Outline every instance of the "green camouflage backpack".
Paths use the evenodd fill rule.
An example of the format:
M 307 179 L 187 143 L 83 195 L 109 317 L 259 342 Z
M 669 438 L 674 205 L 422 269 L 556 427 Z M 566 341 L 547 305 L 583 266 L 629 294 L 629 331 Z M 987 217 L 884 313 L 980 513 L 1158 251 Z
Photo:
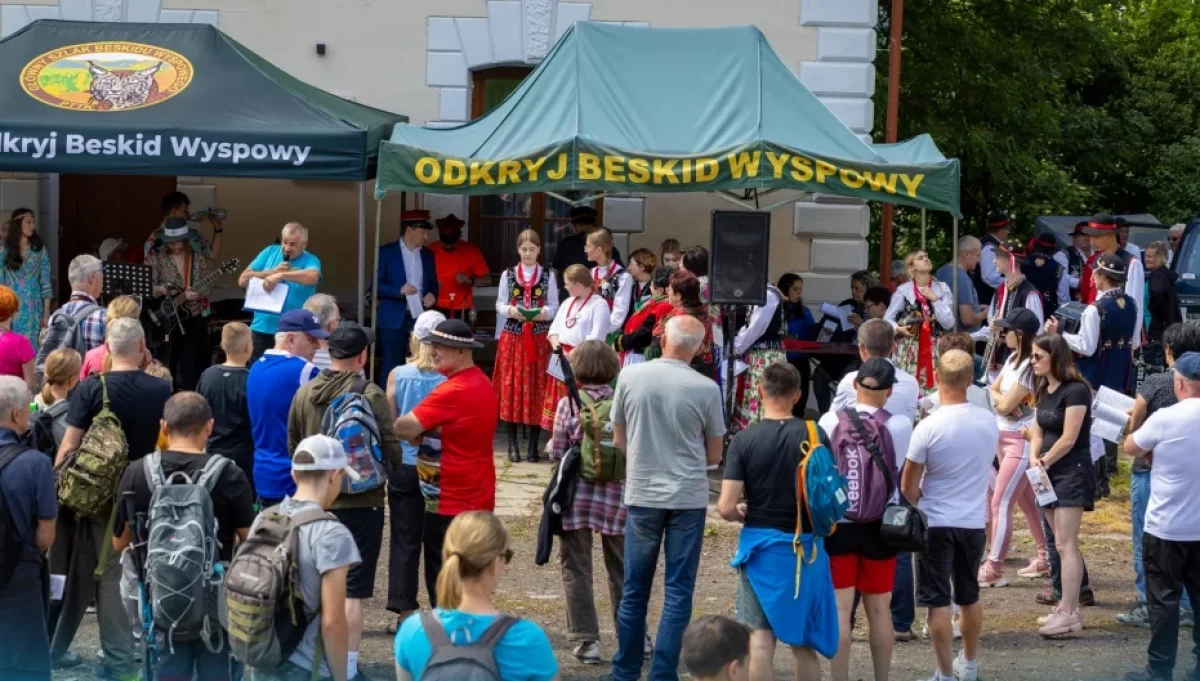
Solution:
M 79 447 L 64 460 L 57 471 L 57 494 L 60 504 L 82 517 L 109 513 L 122 474 L 128 464 L 128 445 L 120 421 L 111 410 L 106 384 L 105 376 L 102 372 L 98 377 L 101 384 L 103 404 L 101 409 L 84 435 Z
M 613 403 L 612 397 L 596 401 L 585 391 L 580 390 L 580 398 L 583 406 L 579 416 L 582 433 L 582 442 L 580 448 L 580 476 L 585 480 L 593 482 L 621 481 L 625 479 L 625 454 L 614 446 L 613 427 L 610 416 Z

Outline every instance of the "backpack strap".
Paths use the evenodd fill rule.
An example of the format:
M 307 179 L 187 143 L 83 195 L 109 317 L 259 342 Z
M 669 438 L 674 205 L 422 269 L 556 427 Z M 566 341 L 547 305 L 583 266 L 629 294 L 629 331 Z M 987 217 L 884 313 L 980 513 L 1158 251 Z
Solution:
M 102 407 L 106 410 L 110 409 L 110 402 L 107 390 L 105 372 L 100 372 L 98 375 L 102 390 Z
M 423 630 L 434 654 L 439 650 L 453 644 L 435 612 L 431 610 L 429 611 L 421 611 L 420 616 Z
M 77 325 L 81 324 L 89 316 L 94 312 L 99 309 L 99 306 L 90 302 L 88 302 L 77 310 L 69 315 L 73 322 Z
M 360 376 L 354 381 L 349 390 L 350 393 L 365 395 L 365 391 L 369 383 L 365 378 Z
M 143 465 L 143 469 L 148 487 L 151 494 L 159 487 L 165 484 L 166 477 L 165 472 L 162 467 L 161 457 L 161 453 L 156 450 L 144 456 Z
M 222 473 L 229 464 L 232 463 L 230 459 L 219 455 L 211 455 L 200 474 L 196 484 L 203 485 L 211 496 L 217 483 Z
M 0 449 L 0 472 L 18 456 L 29 449 L 27 446 L 19 442 L 15 442 L 7 445 Z
M 494 650 L 506 633 L 521 620 L 505 614 L 500 614 L 496 619 L 484 632 L 475 645 L 486 649 L 494 655 Z
M 806 496 L 807 482 L 807 466 L 809 457 L 821 444 L 816 422 L 812 420 L 805 420 L 808 435 L 808 439 L 800 444 L 801 459 L 797 469 L 796 489 L 797 503 L 797 514 L 793 546 L 794 551 L 801 559 L 805 558 L 802 543 L 802 520 L 803 514 L 807 513 L 810 521 L 810 527 L 812 523 L 811 509 Z M 800 565 L 798 561 L 797 566 L 796 588 L 798 597 Z M 815 545 L 812 557 L 808 560 L 809 564 L 816 559 Z
M 864 442 L 874 462 L 884 475 L 888 489 L 887 495 L 889 502 L 895 492 L 896 483 L 890 470 L 884 462 L 878 446 L 865 427 L 860 415 L 856 409 L 852 407 L 845 410 L 851 422 Z

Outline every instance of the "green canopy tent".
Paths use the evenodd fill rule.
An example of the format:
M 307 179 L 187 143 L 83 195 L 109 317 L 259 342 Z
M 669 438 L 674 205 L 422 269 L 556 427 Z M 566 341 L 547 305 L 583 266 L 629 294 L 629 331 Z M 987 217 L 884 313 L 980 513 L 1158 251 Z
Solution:
M 214 27 L 197 24 L 144 24 L 39 20 L 0 41 L 0 170 L 18 172 L 203 176 L 364 182 L 375 177 L 379 143 L 406 117 L 351 102 L 311 86 L 285 73 Z M 360 187 L 359 214 L 359 299 L 364 298 L 365 242 L 365 197 Z

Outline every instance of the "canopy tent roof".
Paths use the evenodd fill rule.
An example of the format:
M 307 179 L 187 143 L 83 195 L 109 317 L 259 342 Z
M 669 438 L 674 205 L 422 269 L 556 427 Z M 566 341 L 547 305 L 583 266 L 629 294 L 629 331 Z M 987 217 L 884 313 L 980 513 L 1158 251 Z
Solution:
M 795 189 L 924 207 L 959 214 L 959 169 L 957 161 L 944 158 L 927 135 L 895 145 L 866 145 L 814 96 L 782 62 L 757 28 L 665 29 L 626 27 L 582 22 L 567 31 L 547 57 L 501 104 L 478 120 L 457 128 L 433 129 L 398 124 L 381 148 L 376 197 L 393 190 L 469 194 L 521 191 L 673 192 Z
M 374 177 L 379 144 L 404 117 L 355 103 L 310 86 L 284 72 L 210 25 L 187 24 L 142 24 L 38 20 L 0 42 L 0 171 L 249 177 L 326 180 L 366 180 Z

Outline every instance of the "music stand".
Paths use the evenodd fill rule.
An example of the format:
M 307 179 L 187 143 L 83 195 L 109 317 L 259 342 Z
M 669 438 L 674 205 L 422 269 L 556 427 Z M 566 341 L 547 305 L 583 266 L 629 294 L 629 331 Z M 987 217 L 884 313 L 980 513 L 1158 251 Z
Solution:
M 111 262 L 104 262 L 103 267 L 103 298 L 107 301 L 121 295 L 127 295 L 136 296 L 145 300 L 153 297 L 152 274 L 152 268 L 148 265 Z

